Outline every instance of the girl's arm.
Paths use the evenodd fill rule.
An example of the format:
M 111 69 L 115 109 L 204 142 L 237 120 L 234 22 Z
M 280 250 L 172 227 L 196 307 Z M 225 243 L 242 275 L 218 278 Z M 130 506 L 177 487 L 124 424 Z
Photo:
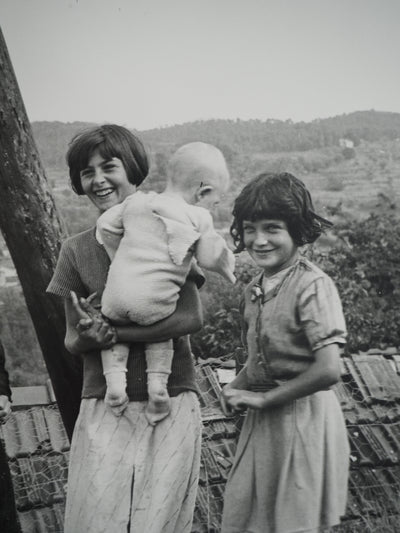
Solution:
M 338 344 L 330 344 L 321 348 L 314 352 L 315 360 L 305 372 L 271 390 L 264 393 L 233 389 L 229 387 L 223 390 L 225 400 L 230 407 L 235 410 L 241 410 L 249 407 L 257 409 L 267 409 L 283 405 L 292 401 L 312 394 L 318 391 L 327 389 L 339 381 L 340 377 L 340 353 Z
M 72 353 L 76 354 L 92 350 L 99 350 L 110 347 L 116 342 L 130 343 L 135 342 L 159 342 L 189 334 L 200 330 L 203 324 L 203 318 L 200 298 L 195 282 L 189 279 L 181 289 L 175 312 L 168 317 L 154 324 L 147 326 L 139 326 L 135 324 L 124 326 L 113 327 L 105 320 L 100 317 L 92 319 L 70 300 L 66 300 L 65 307 L 67 327 L 65 342 L 66 348 Z
M 248 384 L 247 371 L 245 366 L 241 370 L 233 380 L 225 386 L 221 392 L 219 400 L 223 411 L 226 416 L 231 416 L 233 413 L 233 406 L 230 405 L 227 400 L 228 397 L 227 392 L 230 390 L 244 390 L 248 388 Z
M 174 313 L 168 317 L 154 324 L 146 326 L 139 326 L 135 324 L 124 326 L 116 326 L 117 342 L 162 342 L 170 339 L 179 337 L 199 331 L 203 325 L 203 319 L 202 308 L 199 294 L 195 282 L 188 279 L 181 290 L 176 309 Z

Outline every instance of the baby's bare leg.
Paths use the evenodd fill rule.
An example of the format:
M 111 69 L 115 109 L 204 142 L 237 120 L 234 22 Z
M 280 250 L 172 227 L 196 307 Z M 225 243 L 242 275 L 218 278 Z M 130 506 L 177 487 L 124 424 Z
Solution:
M 170 413 L 170 400 L 167 389 L 167 385 L 172 363 L 173 353 L 173 342 L 171 340 L 161 343 L 155 343 L 146 345 L 146 355 L 148 392 L 149 396 L 148 404 L 146 410 L 146 417 L 150 424 L 153 425 L 165 418 Z
M 101 354 L 103 367 L 103 371 L 106 381 L 107 387 L 105 399 L 105 403 L 108 404 L 116 416 L 120 416 L 126 408 L 129 400 L 126 391 L 126 379 L 127 363 L 129 352 L 129 344 L 117 343 L 109 349 L 102 350 Z

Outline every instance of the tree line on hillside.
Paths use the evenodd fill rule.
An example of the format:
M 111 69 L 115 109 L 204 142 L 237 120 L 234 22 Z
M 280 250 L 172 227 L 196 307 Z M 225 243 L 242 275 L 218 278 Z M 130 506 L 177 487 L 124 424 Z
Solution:
M 400 137 L 400 113 L 369 111 L 361 111 L 325 119 L 318 119 L 308 123 L 276 120 L 210 120 L 190 122 L 184 124 L 138 132 L 153 153 L 169 153 L 179 145 L 196 140 L 213 143 L 220 148 L 228 160 L 235 153 L 253 153 L 303 151 L 337 145 L 340 138 L 349 138 L 356 147 L 360 140 L 371 141 L 386 139 L 392 140 Z M 64 123 L 56 122 L 33 122 L 32 126 L 34 134 L 45 168 L 65 168 L 65 154 L 68 143 L 76 133 L 94 124 L 80 122 Z

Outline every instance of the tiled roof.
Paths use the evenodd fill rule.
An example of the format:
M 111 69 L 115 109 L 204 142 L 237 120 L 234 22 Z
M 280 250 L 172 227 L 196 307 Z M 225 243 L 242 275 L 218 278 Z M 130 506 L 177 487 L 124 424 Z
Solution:
M 377 351 L 342 358 L 343 381 L 335 388 L 346 420 L 351 448 L 351 470 L 347 514 L 340 531 L 351 533 L 365 531 L 365 516 L 372 522 L 384 514 L 387 522 L 397 520 L 400 510 L 400 356 L 395 349 L 384 353 Z M 66 489 L 69 443 L 50 387 L 13 389 L 14 409 L 12 417 L 0 430 L 0 438 L 4 439 L 14 483 L 17 507 L 24 533 L 61 533 Z M 227 418 L 221 411 L 218 400 L 220 388 L 216 360 L 198 366 L 197 372 L 203 419 L 203 441 L 200 480 L 193 531 L 197 533 L 218 532 L 222 507 L 224 487 L 234 456 L 241 417 Z M 399 520 L 392 528 L 384 531 L 400 531 Z M 381 531 L 378 524 L 375 530 Z
M 0 428 L 0 437 L 4 442 L 9 461 L 10 470 L 12 475 L 18 513 L 23 533 L 54 533 L 63 531 L 63 518 L 68 465 L 69 442 L 50 386 L 30 387 L 13 388 L 13 415 L 5 425 Z

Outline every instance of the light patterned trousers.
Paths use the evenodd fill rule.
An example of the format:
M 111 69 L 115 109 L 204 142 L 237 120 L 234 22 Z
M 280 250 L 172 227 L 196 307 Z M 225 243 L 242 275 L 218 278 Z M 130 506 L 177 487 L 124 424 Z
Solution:
M 148 424 L 144 412 L 147 402 L 130 402 L 121 417 L 116 417 L 105 405 L 103 400 L 93 399 L 83 399 L 71 446 L 64 533 L 190 533 L 196 496 L 200 463 L 201 419 L 198 399 L 195 393 L 188 391 L 171 398 L 171 414 L 154 427 Z

